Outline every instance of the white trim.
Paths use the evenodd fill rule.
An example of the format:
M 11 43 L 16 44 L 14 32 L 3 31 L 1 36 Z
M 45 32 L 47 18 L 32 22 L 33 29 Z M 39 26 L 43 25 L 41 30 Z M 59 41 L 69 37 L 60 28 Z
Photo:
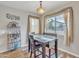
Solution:
M 58 50 L 65 52 L 78 58 L 79 58 L 79 55 L 76 54 L 69 51 L 65 50 L 61 48 L 58 48 Z

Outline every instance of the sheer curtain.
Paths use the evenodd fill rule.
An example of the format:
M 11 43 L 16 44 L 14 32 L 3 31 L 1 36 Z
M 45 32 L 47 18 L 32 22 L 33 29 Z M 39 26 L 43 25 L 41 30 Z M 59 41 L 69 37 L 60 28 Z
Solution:
M 64 40 L 64 44 L 68 46 L 70 46 L 73 41 L 73 11 L 71 7 L 69 7 L 64 9 L 49 15 L 46 15 L 45 18 L 44 22 L 45 20 L 44 25 L 44 29 L 45 27 L 44 32 L 49 33 L 53 33 L 54 34 L 55 33 L 56 35 L 57 33 L 57 38 L 59 39 L 63 39 Z M 61 29 L 60 34 L 59 36 L 59 31 L 58 32 L 57 30 L 59 30 L 60 26 L 58 29 L 57 28 L 57 23 L 55 24 L 54 24 L 58 19 L 59 21 L 59 22 L 63 20 L 64 25 L 65 24 L 64 28 L 66 29 L 62 30 Z M 54 26 L 56 26 L 56 28 L 55 30 L 53 29 L 52 30 L 49 28 L 48 27 L 51 26 L 51 28 Z M 62 14 L 62 17 L 57 18 L 57 16 L 61 16 Z M 53 21 L 56 20 L 55 22 L 51 22 L 52 19 Z M 64 31 L 63 34 L 62 36 L 61 33 L 62 35 L 62 31 Z M 48 26 L 48 22 L 50 25 L 49 26 Z M 49 23 L 50 20 L 51 23 Z M 55 32 L 56 29 L 56 31 L 56 33 Z M 64 19 L 61 19 L 62 18 Z M 60 24 L 58 24 L 58 25 L 59 25 Z M 53 25 L 53 26 L 52 26 L 52 25 Z
M 67 46 L 70 46 L 73 41 L 73 23 L 72 25 L 73 21 L 73 13 L 72 8 L 68 8 L 68 9 L 64 11 L 64 17 L 66 26 L 65 30 L 65 34 L 64 41 Z

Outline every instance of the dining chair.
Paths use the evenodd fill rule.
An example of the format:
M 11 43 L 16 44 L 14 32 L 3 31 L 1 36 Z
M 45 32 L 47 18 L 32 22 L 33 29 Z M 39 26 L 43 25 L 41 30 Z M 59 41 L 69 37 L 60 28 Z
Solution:
M 31 44 L 29 36 L 31 34 L 35 34 L 35 32 L 30 32 L 32 33 L 28 33 L 28 52 L 32 51 L 31 50 Z
M 42 48 L 41 43 L 37 42 L 39 41 L 34 40 L 33 35 L 29 35 L 30 42 L 31 52 L 30 57 L 32 57 L 33 53 L 35 58 L 39 56 L 40 55 L 42 55 L 42 51 L 40 51 L 41 46 Z M 37 55 L 36 52 L 36 51 L 39 52 L 41 53 Z

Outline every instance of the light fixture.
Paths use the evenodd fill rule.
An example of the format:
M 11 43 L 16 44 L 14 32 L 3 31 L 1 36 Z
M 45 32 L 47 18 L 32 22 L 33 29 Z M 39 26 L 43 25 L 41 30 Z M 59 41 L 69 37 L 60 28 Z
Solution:
M 40 6 L 36 9 L 38 14 L 43 14 L 45 11 L 43 7 L 42 6 L 42 1 L 40 1 Z

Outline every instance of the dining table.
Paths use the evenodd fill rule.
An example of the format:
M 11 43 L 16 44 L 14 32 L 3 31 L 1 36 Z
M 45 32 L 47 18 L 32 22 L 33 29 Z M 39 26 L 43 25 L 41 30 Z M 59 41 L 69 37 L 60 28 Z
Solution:
M 58 56 L 57 48 L 57 44 L 58 38 L 57 40 L 56 36 L 45 35 L 41 34 L 34 34 L 33 36 L 34 40 L 36 40 L 41 43 L 42 47 L 42 52 L 43 50 L 42 54 L 42 58 L 45 58 L 46 56 L 46 48 L 45 50 L 46 44 L 47 44 L 53 41 L 54 41 L 55 45 L 54 45 L 55 57 L 56 59 Z

